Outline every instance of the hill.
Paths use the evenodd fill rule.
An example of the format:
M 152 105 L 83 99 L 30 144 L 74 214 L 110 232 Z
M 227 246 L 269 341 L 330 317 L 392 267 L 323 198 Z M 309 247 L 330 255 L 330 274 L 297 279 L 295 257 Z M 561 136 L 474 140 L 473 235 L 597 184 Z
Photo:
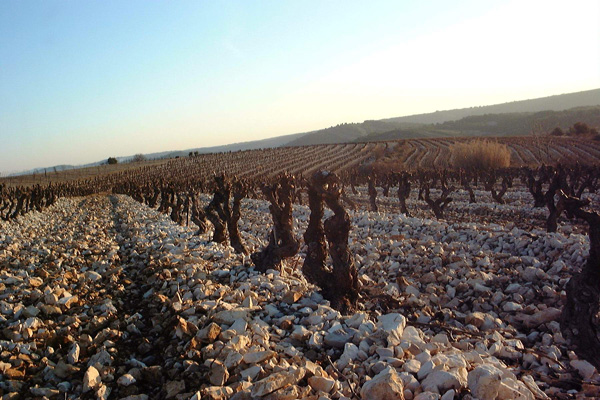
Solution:
M 456 134 L 477 135 L 475 131 L 471 133 L 466 128 L 464 133 L 456 132 L 449 126 L 443 127 L 441 131 L 430 126 L 423 129 L 422 125 L 442 124 L 447 122 L 460 120 L 467 117 L 482 116 L 491 114 L 532 113 L 547 111 L 560 111 L 579 107 L 600 106 L 600 89 L 564 94 L 534 99 L 517 101 L 494 105 L 442 111 L 373 121 L 366 121 L 362 123 L 344 124 L 312 132 L 286 144 L 290 146 L 317 144 L 325 144 L 367 140 L 380 140 L 376 137 L 388 137 L 386 132 L 395 131 L 391 138 L 419 138 L 452 136 Z M 530 134 L 530 126 L 525 125 L 517 128 L 520 133 L 513 134 Z
M 357 139 L 356 141 L 382 141 L 402 139 L 463 136 L 526 136 L 532 134 L 543 134 L 548 133 L 554 128 L 559 127 L 566 130 L 577 122 L 583 122 L 592 127 L 600 127 L 600 106 L 593 107 L 581 107 L 560 111 L 547 111 L 523 113 L 490 114 L 466 117 L 456 121 L 449 121 L 439 124 L 420 125 L 410 129 L 398 129 L 380 133 L 371 134 Z
M 544 111 L 557 111 L 580 107 L 600 105 L 600 89 L 596 89 L 580 92 L 550 96 L 541 98 L 509 102 L 500 104 L 443 111 L 438 111 L 430 113 L 385 119 L 381 121 L 427 124 L 435 124 L 458 120 L 470 116 L 478 116 L 489 114 L 520 113 L 528 112 L 530 113 Z
M 309 145 L 322 144 L 330 144 L 351 142 L 371 134 L 385 132 L 396 129 L 407 128 L 416 128 L 419 124 L 406 123 L 402 122 L 389 122 L 383 121 L 369 120 L 362 123 L 344 123 L 328 128 L 305 134 L 290 142 L 286 143 L 287 146 Z

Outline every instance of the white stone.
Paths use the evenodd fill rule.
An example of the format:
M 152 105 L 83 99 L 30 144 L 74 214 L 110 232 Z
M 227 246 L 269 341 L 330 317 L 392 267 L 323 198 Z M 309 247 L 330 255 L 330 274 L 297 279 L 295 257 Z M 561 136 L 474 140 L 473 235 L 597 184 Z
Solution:
M 95 282 L 103 278 L 102 277 L 99 273 L 98 273 L 94 271 L 89 270 L 85 272 L 85 279 Z
M 506 302 L 503 307 L 503 310 L 507 312 L 512 312 L 516 311 L 521 310 L 523 309 L 522 305 L 519 304 L 514 302 Z
M 466 379 L 458 379 L 462 377 L 457 374 L 441 370 L 436 370 L 428 374 L 421 384 L 424 391 L 430 391 L 436 393 L 444 393 L 448 390 L 453 389 L 459 389 L 464 386 L 466 386 Z
M 368 320 L 368 315 L 364 312 L 357 312 L 350 318 L 345 321 L 346 325 L 350 327 L 358 329 L 361 325 L 361 324 L 367 320 Z
M 365 382 L 362 387 L 360 392 L 362 399 L 374 399 L 397 400 L 404 400 L 404 391 L 401 377 L 394 368 L 388 367 L 375 376 L 370 380 Z
M 227 369 L 224 364 L 217 360 L 214 360 L 210 365 L 209 377 L 209 381 L 215 386 L 222 386 L 226 383 L 229 378 L 229 374 Z
M 525 385 L 534 395 L 537 399 L 549 399 L 549 398 L 539 387 L 531 375 L 525 375 L 521 377 L 521 380 Z
M 392 313 L 379 316 L 378 319 L 377 328 L 383 330 L 386 334 L 386 338 L 388 342 L 388 346 L 394 346 L 400 344 L 404 330 L 406 326 L 406 320 L 404 316 L 398 313 Z
M 435 366 L 432 360 L 429 360 L 421 365 L 421 367 L 418 372 L 417 375 L 418 379 L 421 380 L 427 377 L 433 370 Z
M 502 377 L 502 372 L 497 368 L 488 364 L 484 364 L 478 366 L 468 373 L 468 386 L 473 396 L 480 399 L 496 399 L 499 390 Z
M 450 389 L 442 396 L 440 400 L 454 400 L 455 394 L 456 396 L 456 392 L 454 389 Z
M 252 388 L 251 394 L 252 398 L 264 396 L 286 386 L 294 384 L 304 377 L 306 370 L 303 368 L 296 368 L 292 367 L 286 371 L 274 373 L 255 383 Z
M 243 380 L 248 380 L 252 381 L 259 375 L 262 370 L 263 369 L 259 366 L 254 366 L 250 367 L 241 371 L 240 374 Z
M 437 393 L 432 392 L 428 391 L 424 391 L 424 392 L 419 393 L 412 399 L 415 400 L 439 400 L 441 396 Z
M 78 362 L 80 353 L 80 347 L 78 343 L 74 343 L 71 347 L 69 351 L 67 356 L 67 360 L 69 364 L 74 364 Z
M 421 367 L 421 363 L 417 360 L 415 359 L 411 359 L 404 363 L 403 367 L 402 367 L 404 371 L 415 374 L 418 372 Z
M 262 362 L 270 358 L 275 356 L 277 354 L 273 351 L 268 350 L 266 351 L 256 351 L 247 353 L 243 355 L 243 361 L 247 364 L 254 364 Z
M 577 370 L 581 377 L 585 380 L 590 380 L 596 371 L 595 367 L 592 364 L 585 360 L 571 360 L 570 365 Z
M 84 393 L 90 390 L 100 387 L 101 383 L 101 378 L 98 370 L 94 366 L 90 366 L 84 375 L 83 382 L 83 389 L 82 389 Z
M 241 319 L 237 319 L 229 329 L 234 331 L 238 334 L 243 334 L 246 332 L 247 324 L 245 320 Z
M 221 311 L 215 314 L 214 319 L 217 323 L 231 325 L 235 323 L 237 319 L 249 320 L 249 310 L 242 308 L 235 308 L 237 309 L 227 310 Z
M 314 390 L 323 392 L 328 393 L 333 389 L 335 383 L 334 379 L 317 376 L 313 376 L 308 379 L 308 383 Z
M 130 374 L 125 374 L 123 375 L 117 379 L 117 384 L 121 386 L 125 386 L 126 387 L 136 382 L 136 379 Z

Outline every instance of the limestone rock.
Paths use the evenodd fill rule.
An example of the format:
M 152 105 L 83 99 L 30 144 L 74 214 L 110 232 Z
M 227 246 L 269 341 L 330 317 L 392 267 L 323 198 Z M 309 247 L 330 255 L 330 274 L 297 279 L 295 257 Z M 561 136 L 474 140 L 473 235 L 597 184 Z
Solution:
M 268 376 L 257 382 L 253 385 L 251 393 L 252 397 L 257 397 L 264 396 L 277 390 L 294 384 L 304 377 L 306 370 L 301 367 L 299 368 L 291 368 L 287 371 L 275 373 Z
M 388 367 L 375 376 L 370 380 L 364 383 L 360 392 L 362 399 L 385 400 L 404 400 L 404 392 L 402 380 L 394 368 Z
M 84 375 L 83 382 L 83 392 L 86 392 L 90 390 L 98 388 L 101 384 L 101 378 L 98 370 L 94 366 L 90 366 Z
M 482 399 L 496 399 L 500 386 L 502 378 L 502 372 L 497 368 L 488 364 L 484 364 L 478 366 L 468 373 L 468 386 L 474 397 Z

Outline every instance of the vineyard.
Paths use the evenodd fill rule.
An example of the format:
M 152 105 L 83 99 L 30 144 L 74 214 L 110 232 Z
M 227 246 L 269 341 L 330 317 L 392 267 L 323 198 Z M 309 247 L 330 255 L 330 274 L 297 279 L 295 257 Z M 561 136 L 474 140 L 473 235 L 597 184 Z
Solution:
M 473 140 L 465 138 L 443 139 L 411 139 L 398 141 L 289 147 L 210 154 L 201 154 L 195 157 L 147 161 L 146 163 L 107 165 L 76 170 L 42 173 L 34 175 L 0 178 L 0 182 L 7 186 L 31 186 L 37 184 L 44 185 L 50 183 L 66 183 L 71 181 L 101 178 L 107 175 L 125 175 L 130 171 L 135 169 L 152 170 L 152 174 L 166 178 L 180 175 L 182 170 L 188 171 L 185 175 L 203 179 L 217 173 L 224 173 L 248 179 L 261 179 L 274 177 L 281 173 L 286 172 L 296 175 L 302 174 L 308 177 L 314 171 L 322 169 L 338 173 L 389 155 L 395 159 L 397 170 L 413 170 L 439 168 L 447 168 L 452 162 L 449 149 L 453 144 Z M 577 162 L 584 164 L 596 164 L 600 158 L 600 142 L 570 137 L 500 137 L 493 140 L 508 146 L 511 151 L 511 167 L 549 165 L 558 163 L 569 164 Z
M 510 167 L 485 170 L 455 170 L 452 147 L 469 139 L 429 139 L 292 147 L 209 154 L 116 167 L 100 166 L 80 175 L 57 173 L 0 180 L 0 394 L 2 398 L 175 399 L 567 399 L 600 397 L 600 340 L 597 317 L 600 302 L 600 142 L 574 137 L 497 138 L 511 150 Z

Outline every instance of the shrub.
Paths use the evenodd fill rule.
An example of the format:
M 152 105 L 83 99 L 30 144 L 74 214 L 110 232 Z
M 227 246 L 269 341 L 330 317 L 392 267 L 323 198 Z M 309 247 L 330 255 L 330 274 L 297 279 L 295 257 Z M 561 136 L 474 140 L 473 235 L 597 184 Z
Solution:
M 135 154 L 131 161 L 134 162 L 138 162 L 145 161 L 146 159 L 146 157 L 142 154 Z
M 491 141 L 485 140 L 475 140 L 464 143 L 458 143 L 450 147 L 452 164 L 456 168 L 460 168 L 470 170 L 484 170 L 496 168 L 504 168 L 510 166 L 511 151 L 506 145 Z
M 570 129 L 573 134 L 577 135 L 581 135 L 586 134 L 590 132 L 590 128 L 586 123 L 578 122 L 577 122 Z
M 117 164 L 118 162 L 118 160 L 114 157 L 109 157 L 107 161 L 107 164 L 112 165 Z

